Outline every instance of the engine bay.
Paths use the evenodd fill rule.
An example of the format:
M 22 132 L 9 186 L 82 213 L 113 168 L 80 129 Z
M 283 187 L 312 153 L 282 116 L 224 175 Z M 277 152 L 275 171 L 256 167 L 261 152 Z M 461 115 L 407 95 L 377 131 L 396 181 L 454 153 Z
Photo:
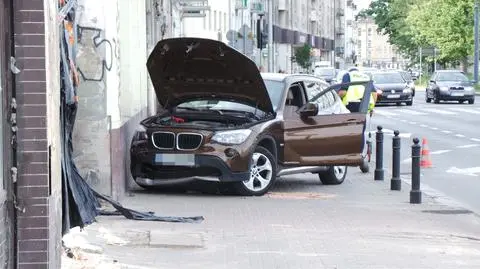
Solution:
M 235 128 L 246 125 L 251 125 L 259 120 L 255 117 L 246 113 L 228 113 L 223 114 L 215 113 L 180 113 L 176 113 L 156 116 L 152 123 L 155 125 L 177 127 L 181 127 L 205 129 L 222 129 Z

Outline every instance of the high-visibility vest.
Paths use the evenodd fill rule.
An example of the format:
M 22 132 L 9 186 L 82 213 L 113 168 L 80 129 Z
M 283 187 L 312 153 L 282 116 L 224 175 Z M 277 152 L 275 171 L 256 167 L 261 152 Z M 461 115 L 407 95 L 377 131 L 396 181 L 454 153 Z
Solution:
M 350 85 L 346 93 L 342 100 L 344 105 L 348 105 L 349 102 L 359 101 L 363 98 L 364 92 L 366 87 L 362 85 Z M 357 71 L 351 71 L 353 72 L 349 72 L 351 82 L 366 82 L 370 81 L 370 77 L 367 75 Z M 376 93 L 372 93 L 372 95 L 369 101 L 369 111 L 373 110 L 375 103 L 373 96 Z

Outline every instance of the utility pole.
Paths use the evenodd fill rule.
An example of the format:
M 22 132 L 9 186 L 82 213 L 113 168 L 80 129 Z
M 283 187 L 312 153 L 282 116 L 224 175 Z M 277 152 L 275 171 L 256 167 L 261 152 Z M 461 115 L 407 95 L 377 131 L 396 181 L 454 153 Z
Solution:
M 268 2 L 268 71 L 270 72 L 274 72 L 274 60 L 273 39 L 273 4 L 274 0 L 267 0 Z
M 479 75 L 479 24 L 479 11 L 478 0 L 475 0 L 474 11 L 474 46 L 475 44 L 474 53 L 474 79 L 476 85 L 478 83 Z

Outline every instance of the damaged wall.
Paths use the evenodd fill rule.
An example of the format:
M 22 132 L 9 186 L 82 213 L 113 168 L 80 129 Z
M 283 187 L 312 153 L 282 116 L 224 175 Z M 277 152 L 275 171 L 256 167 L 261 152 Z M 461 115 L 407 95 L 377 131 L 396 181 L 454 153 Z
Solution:
M 154 43 L 163 36 L 168 35 L 167 16 L 157 16 L 169 10 L 168 1 L 156 0 L 133 1 L 129 0 L 79 0 L 77 12 L 78 30 L 78 48 L 77 63 L 80 74 L 80 85 L 78 89 L 79 106 L 74 136 L 75 161 L 82 174 L 97 191 L 112 196 L 116 199 L 121 198 L 130 179 L 128 150 L 131 138 L 139 123 L 147 115 L 155 113 L 156 98 L 149 84 L 147 71 L 145 66 L 148 55 L 147 43 Z M 148 12 L 157 14 L 147 18 Z M 154 18 L 155 22 L 147 21 Z M 164 35 L 158 33 L 164 31 Z

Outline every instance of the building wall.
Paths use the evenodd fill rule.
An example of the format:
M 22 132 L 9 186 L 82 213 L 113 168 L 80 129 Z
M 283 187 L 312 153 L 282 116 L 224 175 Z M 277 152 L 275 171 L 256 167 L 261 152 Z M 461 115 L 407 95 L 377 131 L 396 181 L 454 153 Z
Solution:
M 60 250 L 60 242 L 61 224 L 59 216 L 61 211 L 60 198 L 61 182 L 59 160 L 59 151 L 60 147 L 59 138 L 59 87 L 58 83 L 59 72 L 58 25 L 56 21 L 57 8 L 58 2 L 54 0 L 36 1 L 14 1 L 14 11 L 15 55 L 20 72 L 15 78 L 16 97 L 18 106 L 17 113 L 18 133 L 17 148 L 18 174 L 16 195 L 17 203 L 23 210 L 17 212 L 16 224 L 18 244 L 17 253 L 18 268 L 26 269 L 59 268 Z
M 147 2 L 151 8 L 155 1 L 108 0 L 104 1 L 88 0 L 80 0 L 78 16 L 79 32 L 79 43 L 77 59 L 78 67 L 83 73 L 78 91 L 79 99 L 79 106 L 74 137 L 75 160 L 82 174 L 97 191 L 112 196 L 116 199 L 120 199 L 128 185 L 130 179 L 128 154 L 128 150 L 131 138 L 140 120 L 147 116 L 149 100 L 153 99 L 151 85 L 149 89 L 147 70 L 145 66 L 148 54 L 146 33 L 147 25 Z M 155 109 L 150 108 L 150 112 L 154 113 Z M 152 101 L 150 107 L 156 103 Z
M 356 23 L 356 28 L 355 32 L 357 36 L 357 47 L 359 62 L 365 64 L 371 63 L 373 65 L 386 65 L 381 67 L 393 68 L 397 68 L 392 66 L 392 58 L 396 58 L 395 61 L 401 61 L 401 56 L 397 52 L 394 46 L 391 45 L 388 40 L 388 36 L 377 32 L 378 28 L 372 19 L 368 18 L 359 20 Z

